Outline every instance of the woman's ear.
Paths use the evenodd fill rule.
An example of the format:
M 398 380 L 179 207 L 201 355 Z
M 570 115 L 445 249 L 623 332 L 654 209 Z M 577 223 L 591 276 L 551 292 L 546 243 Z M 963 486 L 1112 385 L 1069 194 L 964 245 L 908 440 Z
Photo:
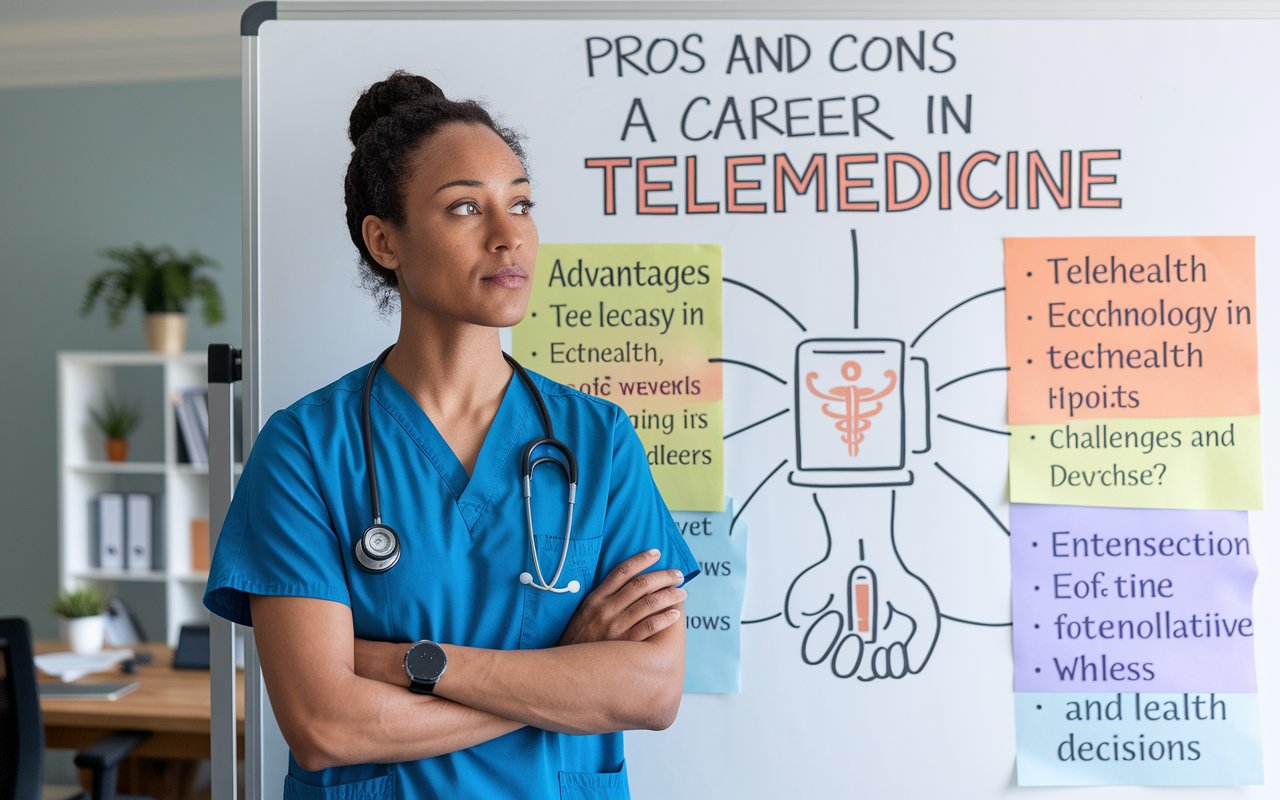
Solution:
M 362 234 L 366 247 L 373 258 L 383 267 L 390 270 L 397 270 L 400 265 L 393 241 L 394 232 L 388 224 L 376 216 L 370 215 L 363 220 L 362 227 Z

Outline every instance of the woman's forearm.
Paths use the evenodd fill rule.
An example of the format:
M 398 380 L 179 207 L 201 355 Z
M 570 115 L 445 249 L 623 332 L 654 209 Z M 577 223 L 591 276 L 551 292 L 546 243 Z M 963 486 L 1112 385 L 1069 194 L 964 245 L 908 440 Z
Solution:
M 312 702 L 301 736 L 285 737 L 301 767 L 310 770 L 360 763 L 392 763 L 429 758 L 466 749 L 522 728 L 522 724 L 439 697 L 416 695 L 383 683 L 353 676 L 323 702 Z
M 450 661 L 435 690 L 436 695 L 503 718 L 559 733 L 590 734 L 633 729 L 665 729 L 674 719 L 683 689 L 684 629 L 677 624 L 643 641 L 603 641 L 538 650 L 505 651 L 463 647 L 441 643 Z M 402 662 L 409 644 L 357 641 L 355 664 L 356 674 L 402 687 L 409 684 Z
M 254 596 L 251 601 L 256 644 L 272 706 L 287 743 L 300 766 L 310 771 L 348 764 L 410 761 L 462 750 L 517 730 L 524 725 L 441 697 L 417 695 L 382 681 L 357 674 L 349 609 L 340 603 L 304 598 Z
M 642 642 L 620 641 L 591 642 L 541 650 L 505 651 L 445 646 L 450 666 L 436 688 L 438 694 L 469 706 L 543 729 L 567 734 L 593 734 L 632 729 L 663 730 L 674 721 L 681 697 L 684 671 L 683 626 L 673 626 L 668 632 Z

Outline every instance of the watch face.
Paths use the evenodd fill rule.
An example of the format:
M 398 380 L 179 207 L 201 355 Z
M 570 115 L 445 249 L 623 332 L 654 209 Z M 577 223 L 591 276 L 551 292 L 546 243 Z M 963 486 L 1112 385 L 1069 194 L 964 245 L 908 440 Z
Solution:
M 415 644 L 408 652 L 405 662 L 406 670 L 414 681 L 433 683 L 439 679 L 445 668 L 447 661 L 443 648 L 434 643 L 427 642 Z

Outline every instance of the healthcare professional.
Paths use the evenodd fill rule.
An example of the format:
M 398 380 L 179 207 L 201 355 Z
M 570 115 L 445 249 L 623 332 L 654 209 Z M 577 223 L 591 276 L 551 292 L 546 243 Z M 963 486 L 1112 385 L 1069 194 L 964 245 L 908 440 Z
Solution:
M 291 751 L 284 796 L 292 800 L 376 800 L 444 798 L 627 798 L 622 729 L 665 729 L 677 714 L 683 685 L 685 584 L 698 570 L 652 480 L 646 456 L 628 418 L 618 407 L 523 370 L 500 350 L 498 330 L 524 318 L 534 274 L 538 237 L 520 141 L 473 101 L 451 101 L 428 79 L 397 72 L 366 90 L 351 112 L 349 134 L 354 147 L 345 182 L 346 218 L 365 281 L 384 308 L 399 303 L 400 331 L 389 353 L 273 415 L 255 439 L 217 545 L 204 602 L 211 611 L 253 629 L 271 705 Z

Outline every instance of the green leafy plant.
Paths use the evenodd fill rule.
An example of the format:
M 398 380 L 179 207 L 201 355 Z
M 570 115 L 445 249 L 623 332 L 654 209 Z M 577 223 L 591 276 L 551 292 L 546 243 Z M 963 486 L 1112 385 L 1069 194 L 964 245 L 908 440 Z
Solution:
M 103 396 L 99 407 L 90 409 L 88 414 L 107 439 L 125 439 L 138 425 L 141 419 L 140 404 L 118 401 L 108 394 Z
M 104 250 L 100 254 L 119 265 L 100 272 L 91 279 L 81 309 L 81 316 L 88 316 L 101 296 L 106 307 L 109 327 L 116 327 L 122 324 L 126 310 L 136 297 L 147 313 L 184 313 L 188 303 L 195 299 L 202 301 L 205 322 L 211 325 L 222 321 L 224 317 L 222 300 L 215 283 L 201 271 L 218 267 L 214 261 L 194 250 L 182 257 L 170 246 L 148 248 L 136 243 L 132 248 L 113 248 Z
M 69 591 L 60 591 L 50 604 L 49 609 L 52 613 L 60 617 L 70 619 L 96 616 L 102 613 L 105 606 L 105 598 L 97 588 L 90 586 L 85 586 Z

